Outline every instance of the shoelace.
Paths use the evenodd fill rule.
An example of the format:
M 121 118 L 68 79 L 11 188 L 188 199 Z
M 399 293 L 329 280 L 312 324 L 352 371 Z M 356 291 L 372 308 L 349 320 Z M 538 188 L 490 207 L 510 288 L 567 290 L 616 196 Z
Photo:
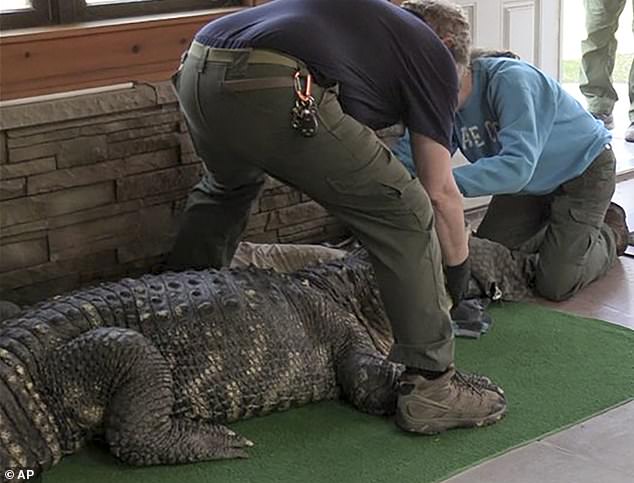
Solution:
M 475 387 L 480 388 L 481 391 L 486 390 L 494 392 L 506 400 L 506 396 L 502 388 L 495 384 L 489 378 L 477 374 L 465 373 L 461 373 L 461 377 L 469 383 Z
M 482 395 L 484 389 L 486 389 L 489 384 L 486 380 L 474 374 L 466 374 L 459 371 L 456 371 L 453 377 L 454 381 L 459 385 L 466 388 L 470 391 L 475 394 Z

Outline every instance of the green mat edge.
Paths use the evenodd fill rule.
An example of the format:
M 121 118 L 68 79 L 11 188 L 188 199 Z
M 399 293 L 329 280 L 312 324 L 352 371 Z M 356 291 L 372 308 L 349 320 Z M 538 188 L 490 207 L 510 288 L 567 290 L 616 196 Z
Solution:
M 570 424 L 558 428 L 526 441 L 510 447 L 488 456 L 469 465 L 450 473 L 445 477 L 433 481 L 432 483 L 440 483 L 469 470 L 481 464 L 508 453 L 516 449 L 521 448 L 530 444 L 566 430 L 570 428 L 583 423 L 589 420 L 634 401 L 634 396 L 610 407 L 606 408 Z M 600 322 L 609 323 L 598 319 L 592 319 L 595 320 L 599 320 Z
M 432 483 L 441 483 L 451 478 L 467 471 L 486 462 L 508 453 L 512 451 L 566 430 L 622 406 L 634 401 L 634 397 L 629 398 L 610 407 L 601 410 L 586 417 L 571 423 L 552 430 L 541 435 L 487 456 L 462 468 L 458 469 L 439 479 L 433 481 Z M 532 301 L 512 302 L 502 302 L 505 303 L 512 303 L 522 305 L 536 306 L 543 309 L 582 319 L 593 321 L 595 323 L 628 332 L 634 331 L 634 329 L 615 323 L 591 317 L 581 315 L 551 307 L 545 306 L 531 300 Z M 502 309 L 502 305 L 498 305 L 499 309 Z

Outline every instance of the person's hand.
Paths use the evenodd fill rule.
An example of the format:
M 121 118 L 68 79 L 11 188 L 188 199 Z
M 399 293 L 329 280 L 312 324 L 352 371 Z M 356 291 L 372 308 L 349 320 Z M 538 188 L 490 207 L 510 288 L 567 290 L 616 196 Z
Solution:
M 454 306 L 457 306 L 462 299 L 467 289 L 467 288 L 471 273 L 470 260 L 468 256 L 461 264 L 453 266 L 446 266 L 446 270 L 447 290 L 452 299 Z

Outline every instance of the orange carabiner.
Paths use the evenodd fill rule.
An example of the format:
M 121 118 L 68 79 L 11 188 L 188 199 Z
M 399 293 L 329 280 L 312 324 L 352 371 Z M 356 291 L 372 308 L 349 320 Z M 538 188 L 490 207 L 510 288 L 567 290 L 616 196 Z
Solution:
M 294 75 L 295 91 L 299 99 L 303 102 L 308 102 L 313 99 L 311 95 L 312 85 L 312 77 L 310 74 L 306 74 L 306 84 L 304 93 L 302 91 L 301 74 L 298 70 Z

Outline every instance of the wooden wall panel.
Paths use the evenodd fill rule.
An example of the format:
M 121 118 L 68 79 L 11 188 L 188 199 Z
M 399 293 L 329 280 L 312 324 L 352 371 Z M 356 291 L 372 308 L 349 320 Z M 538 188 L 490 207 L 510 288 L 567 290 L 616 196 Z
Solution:
M 115 22 L 102 22 L 84 26 L 68 26 L 21 32 L 5 32 L 0 37 L 0 100 L 19 98 L 134 81 L 154 81 L 167 79 L 176 68 L 181 54 L 199 28 L 210 20 L 236 11 L 244 7 L 239 7 L 149 20 L 131 20 L 125 23 Z

